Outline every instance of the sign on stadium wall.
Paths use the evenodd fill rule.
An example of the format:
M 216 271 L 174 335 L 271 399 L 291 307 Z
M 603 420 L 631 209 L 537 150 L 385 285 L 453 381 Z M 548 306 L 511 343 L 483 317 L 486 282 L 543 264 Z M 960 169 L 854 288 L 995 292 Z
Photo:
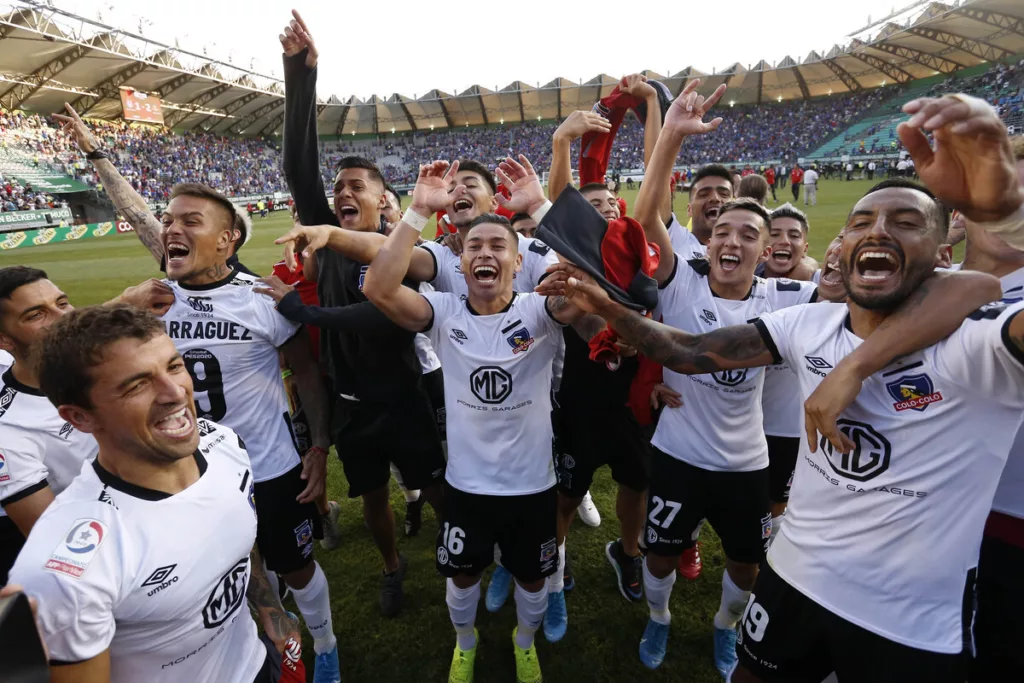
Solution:
M 37 191 L 41 190 L 49 194 L 55 194 L 79 192 L 90 189 L 87 185 L 77 180 L 64 175 L 39 169 L 31 169 L 21 164 L 4 172 L 5 174 L 15 178 L 24 186 L 30 186 Z
M 52 227 L 6 233 L 0 241 L 0 250 L 11 250 L 19 248 L 38 246 L 118 234 L 113 222 L 94 223 L 63 227 Z
M 59 225 L 72 220 L 72 212 L 69 207 L 8 212 L 0 213 L 0 232 L 6 232 L 13 229 L 19 229 L 36 228 L 54 225 Z
M 158 97 L 134 90 L 122 89 L 120 93 L 124 119 L 162 125 L 164 123 L 161 102 Z

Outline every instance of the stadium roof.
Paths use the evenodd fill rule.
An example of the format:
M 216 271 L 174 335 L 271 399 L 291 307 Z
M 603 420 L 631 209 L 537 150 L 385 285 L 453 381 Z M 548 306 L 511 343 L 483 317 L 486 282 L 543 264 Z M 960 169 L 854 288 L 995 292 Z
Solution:
M 40 3 L 19 1 L 21 6 L 0 17 L 0 106 L 48 114 L 60 109 L 67 100 L 89 117 L 113 119 L 121 116 L 120 87 L 153 93 L 163 100 L 165 123 L 170 127 L 249 135 L 280 134 L 284 108 L 282 81 L 119 29 Z M 856 91 L 946 73 L 1024 53 L 1024 4 L 1019 0 L 962 0 L 953 3 L 919 2 L 853 34 L 850 43 L 827 51 L 746 66 L 739 63 L 711 75 L 692 67 L 672 75 L 644 72 L 648 77 L 661 80 L 676 94 L 692 77 L 703 77 L 702 91 L 710 91 L 724 81 L 730 86 L 726 101 L 746 105 Z M 320 135 L 380 133 L 561 118 L 576 109 L 588 109 L 615 86 L 617 78 L 601 74 L 584 83 L 557 78 L 539 87 L 516 81 L 497 91 L 476 85 L 458 94 L 434 90 L 414 99 L 398 94 L 364 100 L 332 96 L 318 104 Z

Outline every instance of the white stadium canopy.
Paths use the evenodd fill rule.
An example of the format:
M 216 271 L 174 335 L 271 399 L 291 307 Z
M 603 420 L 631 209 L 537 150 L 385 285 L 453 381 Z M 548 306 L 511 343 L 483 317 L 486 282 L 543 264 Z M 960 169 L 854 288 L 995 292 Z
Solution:
M 0 107 L 48 114 L 59 110 L 67 100 L 88 117 L 112 119 L 121 117 L 120 88 L 156 94 L 163 102 L 165 124 L 176 129 L 195 129 L 233 135 L 264 136 L 281 134 L 284 108 L 283 84 L 280 80 L 159 42 L 33 1 L 0 17 Z M 824 55 L 812 52 L 801 59 L 788 56 L 773 64 L 765 60 L 749 67 L 738 63 L 724 71 L 708 74 L 692 67 L 672 75 L 644 72 L 678 93 L 688 79 L 700 76 L 708 93 L 723 82 L 729 84 L 729 101 L 739 105 L 799 99 L 863 90 L 955 71 L 1024 52 L 1024 3 L 1019 0 L 963 0 L 953 3 L 921 2 L 857 32 L 849 44 L 832 48 Z M 588 109 L 615 86 L 617 78 L 603 74 L 581 83 L 559 77 L 540 87 L 517 81 L 497 91 L 478 86 L 453 94 L 435 89 L 416 99 L 397 94 L 365 100 L 332 96 L 318 104 L 320 135 L 368 134 L 559 119 L 576 109 Z

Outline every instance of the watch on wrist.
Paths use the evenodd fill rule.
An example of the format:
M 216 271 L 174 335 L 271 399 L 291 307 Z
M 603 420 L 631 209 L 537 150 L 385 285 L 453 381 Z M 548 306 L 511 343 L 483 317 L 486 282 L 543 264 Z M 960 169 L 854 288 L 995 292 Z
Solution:
M 103 150 L 98 148 L 86 154 L 86 159 L 92 161 L 103 159 L 109 159 L 109 155 Z

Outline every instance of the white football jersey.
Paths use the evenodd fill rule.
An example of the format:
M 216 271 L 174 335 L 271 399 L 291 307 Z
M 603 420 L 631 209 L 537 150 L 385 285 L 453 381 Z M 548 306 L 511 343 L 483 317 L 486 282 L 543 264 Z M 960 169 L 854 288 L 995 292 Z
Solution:
M 417 357 L 421 365 L 423 374 L 427 374 L 436 370 L 441 367 L 439 359 L 434 351 L 433 346 L 427 336 L 423 334 L 417 334 L 414 339 L 414 346 Z M 420 283 L 419 292 L 424 293 L 435 291 L 433 287 L 427 283 Z
M 549 266 L 557 262 L 557 256 L 545 243 L 536 239 L 520 236 L 518 240 L 518 250 L 522 257 L 521 271 L 513 275 L 513 290 L 522 293 L 532 293 L 537 284 L 543 279 Z M 426 240 L 421 246 L 434 256 L 436 267 L 435 279 L 430 283 L 438 292 L 448 292 L 456 294 L 465 299 L 468 295 L 468 286 L 461 268 L 461 258 L 444 245 Z
M 515 294 L 508 307 L 497 315 L 476 315 L 456 294 L 436 292 L 423 295 L 435 310 L 428 334 L 442 362 L 448 431 L 447 482 L 463 492 L 491 495 L 524 495 L 546 490 L 555 484 L 552 451 L 551 398 L 552 362 L 562 339 L 562 326 L 548 314 L 545 297 L 535 294 Z
M 665 368 L 663 382 L 681 395 L 682 407 L 662 410 L 652 443 L 664 453 L 702 469 L 720 471 L 751 471 L 768 467 L 767 443 L 762 425 L 761 397 L 765 372 L 763 368 L 725 371 L 698 375 L 682 375 Z M 816 288 L 812 283 L 755 277 L 749 295 L 741 301 L 718 298 L 711 290 L 708 279 L 711 264 L 703 259 L 685 260 L 677 253 L 675 270 L 660 292 L 655 317 L 670 326 L 692 334 L 701 334 L 732 325 L 743 324 L 767 312 L 810 302 L 815 298 Z
M 59 415 L 56 409 L 40 391 L 26 386 L 16 380 L 10 369 L 0 377 L 0 505 L 7 505 L 49 486 L 55 495 L 63 491 L 80 472 L 84 463 L 95 458 L 98 448 L 94 438 L 75 429 Z
M 671 244 L 674 252 L 685 260 L 696 258 L 706 257 L 706 246 L 701 243 L 686 226 L 680 223 L 673 212 L 669 225 L 667 227 Z
M 764 379 L 761 404 L 762 405 L 764 433 L 769 436 L 794 438 L 803 436 L 804 417 L 802 400 L 799 393 L 799 384 L 795 374 L 787 363 L 769 366 L 764 369 Z
M 39 621 L 51 659 L 74 663 L 90 659 L 110 648 L 112 683 L 203 683 L 207 682 L 252 683 L 267 656 L 246 603 L 250 556 L 257 535 L 253 481 L 249 461 L 237 435 L 228 428 L 200 419 L 197 424 L 202 436 L 194 457 L 202 476 L 185 491 L 172 495 L 132 485 L 92 462 L 46 510 L 30 534 L 10 574 L 39 604 Z
M 993 510 L 1005 514 L 1024 519 L 1024 429 L 1020 429 L 1014 441 L 993 501 Z M 1003 304 L 1014 304 L 1024 300 L 1024 267 L 1001 278 L 1003 290 Z
M 947 653 L 960 653 L 970 614 L 964 614 L 965 588 L 976 563 L 983 529 L 1007 453 L 1024 416 L 1024 355 L 1007 345 L 1002 336 L 1007 321 L 1024 305 L 986 307 L 973 314 L 947 340 L 904 358 L 866 380 L 855 402 L 842 413 L 837 425 L 856 445 L 851 454 L 836 453 L 824 439 L 813 454 L 803 439 L 784 525 L 769 551 L 768 560 L 779 575 L 799 591 L 841 617 L 883 637 L 914 648 Z M 848 310 L 845 304 L 820 303 L 765 315 L 757 324 L 770 347 L 797 372 L 804 400 L 842 359 L 862 343 L 848 327 Z
M 822 271 L 820 268 L 814 272 L 811 277 L 811 281 L 815 284 L 820 284 L 820 280 Z
M 166 331 L 177 347 L 193 380 L 197 416 L 227 425 L 238 432 L 248 445 L 256 481 L 261 482 L 280 476 L 299 464 L 300 459 L 291 436 L 288 404 L 281 376 L 278 349 L 296 334 L 300 326 L 278 314 L 273 300 L 252 290 L 256 277 L 236 272 L 226 279 L 210 285 L 191 287 L 164 280 L 174 290 L 175 302 L 162 318 Z
M 6 371 L 14 362 L 13 356 L 6 351 L 0 349 L 0 372 Z

